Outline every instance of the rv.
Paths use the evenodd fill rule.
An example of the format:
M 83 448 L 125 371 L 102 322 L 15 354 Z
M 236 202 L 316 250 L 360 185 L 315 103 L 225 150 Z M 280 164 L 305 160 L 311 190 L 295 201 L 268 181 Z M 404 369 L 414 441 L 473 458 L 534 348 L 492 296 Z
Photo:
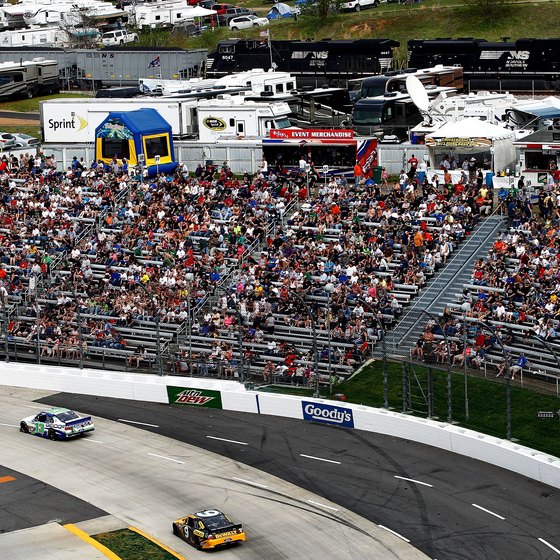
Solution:
M 129 12 L 129 18 L 140 30 L 144 29 L 167 28 L 190 21 L 195 20 L 189 13 L 193 8 L 184 1 L 172 1 L 154 4 L 148 3 L 135 5 Z
M 26 97 L 31 98 L 40 94 L 44 94 L 57 93 L 60 89 L 60 84 L 58 68 L 58 62 L 53 60 L 38 59 L 28 62 L 8 62 L 0 63 L 0 99 L 15 97 Z
M 408 93 L 398 92 L 390 92 L 380 96 L 364 98 L 357 101 L 353 109 L 353 128 L 359 135 L 372 136 L 381 136 L 394 135 L 402 139 L 406 138 L 410 129 L 422 122 L 423 116 Z M 433 100 L 438 96 L 452 95 L 456 93 L 455 88 L 446 88 L 434 86 L 426 86 L 428 97 Z
M 291 125 L 287 117 L 290 111 L 287 103 L 277 102 L 267 104 L 248 101 L 241 96 L 233 97 L 224 95 L 212 100 L 180 100 L 150 97 L 126 99 L 58 99 L 42 102 L 40 106 L 41 125 L 45 143 L 68 144 L 90 143 L 94 140 L 96 127 L 112 112 L 126 111 L 142 108 L 155 108 L 164 119 L 171 125 L 173 134 L 176 138 L 187 137 L 197 137 L 201 141 L 211 143 L 224 136 L 236 138 L 259 137 L 268 135 L 269 130 L 284 128 Z
M 62 24 L 76 26 L 91 25 L 93 21 L 101 19 L 105 20 L 113 18 L 123 17 L 125 12 L 108 3 L 91 0 L 90 1 L 82 0 L 72 4 L 66 3 L 45 5 L 37 4 L 36 5 L 30 4 L 24 13 L 23 17 L 25 25 L 29 26 L 36 25 L 41 25 Z
M 39 27 L 27 29 L 10 30 L 0 32 L 0 47 L 4 48 L 11 47 L 34 47 L 38 46 L 67 48 L 68 47 L 89 46 L 97 43 L 100 39 L 100 34 L 96 29 L 90 28 L 73 28 L 65 29 L 55 26 L 49 27 Z
M 412 68 L 396 71 L 391 71 L 381 75 L 369 77 L 353 81 L 350 94 L 351 99 L 355 101 L 361 98 L 374 97 L 401 90 L 406 89 L 406 78 L 411 75 L 417 77 L 423 85 L 432 85 L 440 87 L 452 87 L 459 91 L 463 91 L 463 69 L 459 66 L 448 66 L 438 65 L 434 67 L 420 69 Z

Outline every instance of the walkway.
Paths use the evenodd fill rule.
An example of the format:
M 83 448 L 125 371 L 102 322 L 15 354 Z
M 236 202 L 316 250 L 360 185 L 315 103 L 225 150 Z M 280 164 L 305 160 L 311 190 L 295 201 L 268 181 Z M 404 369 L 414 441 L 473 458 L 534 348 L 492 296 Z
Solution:
M 451 256 L 447 264 L 438 275 L 429 281 L 427 286 L 413 302 L 410 307 L 405 308 L 397 326 L 388 333 L 386 342 L 389 355 L 408 357 L 410 349 L 418 339 L 428 318 L 422 310 L 438 315 L 442 313 L 446 305 L 453 301 L 457 301 L 457 294 L 461 292 L 464 284 L 469 283 L 474 263 L 479 257 L 485 257 L 499 230 L 505 227 L 503 219 L 500 215 L 492 215 L 481 223 L 468 238 Z

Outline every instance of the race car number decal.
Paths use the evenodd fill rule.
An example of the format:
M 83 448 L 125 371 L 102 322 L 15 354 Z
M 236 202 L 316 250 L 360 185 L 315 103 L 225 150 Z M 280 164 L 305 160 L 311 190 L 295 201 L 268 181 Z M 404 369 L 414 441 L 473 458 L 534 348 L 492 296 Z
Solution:
M 45 430 L 45 423 L 43 422 L 35 422 L 35 432 L 39 434 L 43 434 Z

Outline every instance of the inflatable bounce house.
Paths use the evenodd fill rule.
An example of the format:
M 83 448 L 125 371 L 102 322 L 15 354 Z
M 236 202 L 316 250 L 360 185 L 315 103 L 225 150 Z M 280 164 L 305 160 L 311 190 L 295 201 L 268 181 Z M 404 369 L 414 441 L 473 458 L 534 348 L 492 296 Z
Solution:
M 129 166 L 134 166 L 140 163 L 147 167 L 149 176 L 154 176 L 158 173 L 172 173 L 178 165 L 175 161 L 171 126 L 155 109 L 145 108 L 132 111 L 114 112 L 110 113 L 96 129 L 95 136 L 95 145 L 96 161 L 101 161 L 105 164 L 110 165 L 116 160 L 121 165 L 125 158 Z

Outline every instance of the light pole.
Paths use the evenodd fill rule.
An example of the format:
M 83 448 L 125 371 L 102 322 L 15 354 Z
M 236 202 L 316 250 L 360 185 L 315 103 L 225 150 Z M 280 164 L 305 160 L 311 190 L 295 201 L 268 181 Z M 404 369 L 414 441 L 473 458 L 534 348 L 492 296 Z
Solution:
M 388 387 L 388 369 L 386 345 L 386 332 L 384 328 L 382 323 L 377 314 L 377 310 L 368 302 L 365 299 L 358 297 L 357 300 L 364 304 L 369 308 L 373 318 L 376 322 L 381 333 L 381 338 L 383 358 L 383 379 L 384 401 L 384 408 L 389 410 Z
M 512 440 L 511 415 L 511 400 L 510 355 L 503 343 L 501 336 L 496 329 L 489 324 L 481 321 L 480 323 L 486 327 L 495 337 L 501 348 L 504 358 L 505 371 L 504 375 L 506 383 L 506 436 L 508 440 Z
M 156 303 L 154 301 L 151 297 L 146 287 L 143 284 L 139 283 L 136 285 L 142 288 L 149 299 L 151 307 L 151 311 L 155 319 L 156 327 L 156 363 L 157 367 L 158 375 L 162 376 L 163 374 L 161 358 L 160 330 L 160 319 L 159 314 Z
M 76 308 L 78 337 L 79 351 L 79 368 L 83 369 L 84 364 L 83 343 L 82 320 L 81 315 L 80 302 L 78 299 L 76 291 L 74 286 L 71 286 L 72 293 L 74 301 Z
M 447 409 L 448 407 L 447 419 L 448 423 L 452 423 L 452 385 L 451 362 L 451 355 L 449 341 L 445 332 L 445 326 L 442 326 L 442 332 L 446 346 L 447 360 Z M 421 310 L 421 312 L 427 315 L 438 324 L 438 320 L 436 316 L 429 312 L 425 310 Z
M 307 313 L 310 318 L 311 322 L 312 336 L 312 349 L 314 357 L 315 389 L 313 396 L 316 398 L 320 398 L 319 383 L 318 356 L 317 349 L 317 335 L 316 320 L 309 306 L 302 296 L 295 291 L 289 293 L 296 297 L 305 308 Z
M 2 305 L 3 317 L 2 326 L 3 324 L 3 332 L 5 351 L 5 362 L 9 363 L 10 360 L 9 355 L 8 330 L 7 329 L 7 317 L 6 304 L 8 300 L 8 293 L 5 287 L 2 285 L 0 288 L 0 300 Z

